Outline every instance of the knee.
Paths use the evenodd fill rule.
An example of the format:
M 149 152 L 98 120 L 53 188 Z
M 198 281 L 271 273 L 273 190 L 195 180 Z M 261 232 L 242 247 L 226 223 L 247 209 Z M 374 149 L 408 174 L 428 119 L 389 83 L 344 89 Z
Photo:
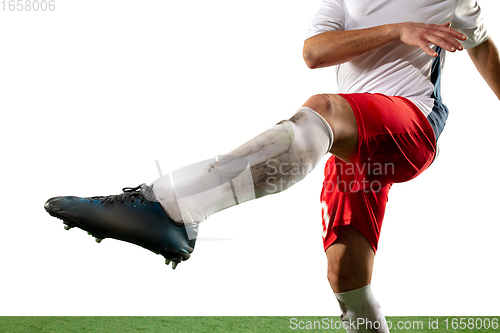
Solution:
M 343 114 L 341 113 L 349 112 L 351 108 L 347 101 L 342 97 L 338 95 L 334 94 L 318 94 L 312 96 L 305 102 L 303 106 L 308 107 L 319 113 L 324 117 L 329 117 L 337 115 L 338 116 Z
M 328 281 L 332 289 L 335 293 L 340 293 L 356 289 L 364 286 L 369 284 L 370 279 L 357 272 L 351 268 L 345 266 L 339 265 L 328 265 L 327 277 Z
M 334 292 L 339 292 L 339 280 L 338 267 L 336 268 L 332 267 L 329 263 L 327 271 L 327 278 L 329 283 L 331 287 Z
M 353 289 L 353 283 L 358 277 L 353 274 L 349 269 L 347 269 L 341 265 L 337 265 L 330 262 L 328 265 L 327 276 L 328 281 L 332 289 L 335 293 L 344 292 Z
M 327 249 L 327 278 L 334 292 L 339 293 L 363 287 L 370 284 L 373 266 L 374 256 L 374 252 L 370 244 L 366 239 L 355 227 L 349 226 L 339 227 L 338 237 L 335 243 Z
M 357 151 L 358 133 L 357 122 L 353 110 L 348 102 L 342 97 L 338 95 L 328 94 L 319 94 L 309 98 L 303 106 L 308 107 L 320 114 L 329 124 L 333 133 L 335 142 L 330 152 L 345 161 L 350 161 L 352 157 Z
M 332 101 L 332 95 L 324 94 L 318 94 L 310 97 L 303 106 L 308 107 L 312 109 L 321 115 L 325 118 L 329 117 L 332 113 L 333 106 Z

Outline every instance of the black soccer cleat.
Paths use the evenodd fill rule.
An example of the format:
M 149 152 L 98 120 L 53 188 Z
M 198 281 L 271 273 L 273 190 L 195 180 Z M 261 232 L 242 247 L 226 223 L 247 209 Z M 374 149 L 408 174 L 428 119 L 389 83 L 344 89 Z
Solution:
M 174 270 L 179 262 L 187 260 L 194 249 L 196 239 L 189 239 L 186 227 L 175 224 L 168 216 L 158 202 L 147 200 L 144 195 L 147 185 L 143 184 L 134 188 L 124 188 L 122 194 L 103 197 L 94 197 L 84 198 L 71 196 L 50 198 L 45 204 L 45 210 L 51 215 L 64 221 L 66 231 L 77 226 L 95 237 L 99 244 L 103 238 L 113 238 L 138 245 L 165 257 L 167 266 L 171 261 Z M 190 227 L 190 237 L 195 237 L 196 227 Z

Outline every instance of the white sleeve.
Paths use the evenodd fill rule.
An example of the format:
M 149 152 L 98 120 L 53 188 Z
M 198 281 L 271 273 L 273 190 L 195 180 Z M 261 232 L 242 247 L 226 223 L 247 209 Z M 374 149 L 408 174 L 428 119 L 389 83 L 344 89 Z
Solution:
M 489 36 L 481 13 L 481 9 L 476 0 L 457 0 L 454 18 L 452 22 L 452 27 L 466 35 L 469 38 L 465 41 L 460 41 L 466 49 L 472 48 L 482 43 L 487 40 Z
M 307 32 L 306 39 L 327 31 L 335 31 L 344 30 L 344 13 L 343 0 L 323 0 L 318 11 L 310 24 Z

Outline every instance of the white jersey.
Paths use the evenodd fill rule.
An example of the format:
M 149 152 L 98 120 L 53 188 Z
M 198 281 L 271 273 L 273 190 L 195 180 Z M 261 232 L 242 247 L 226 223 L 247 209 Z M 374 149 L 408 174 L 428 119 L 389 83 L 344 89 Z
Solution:
M 440 55 L 436 58 L 432 58 L 419 48 L 405 45 L 401 43 L 392 43 L 386 46 L 348 62 L 336 66 L 338 87 L 341 93 L 379 93 L 391 96 L 405 97 L 417 105 L 431 123 L 437 139 L 441 133 L 448 115 L 448 110 L 441 100 L 440 87 L 440 76 L 444 61 L 445 51 L 435 46 L 431 46 Z M 477 1 L 471 0 L 323 0 L 319 10 L 310 25 L 307 38 L 329 31 L 353 30 L 367 28 L 385 24 L 407 22 L 407 21 L 433 24 L 452 23 L 452 27 L 466 35 L 469 39 L 461 42 L 465 48 L 472 48 L 487 40 L 488 36 Z

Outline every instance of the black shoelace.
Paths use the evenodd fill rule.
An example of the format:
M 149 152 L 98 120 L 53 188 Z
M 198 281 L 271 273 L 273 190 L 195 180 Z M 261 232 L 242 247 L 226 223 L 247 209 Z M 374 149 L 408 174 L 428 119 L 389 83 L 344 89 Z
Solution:
M 136 187 L 127 187 L 122 189 L 123 193 L 116 195 L 102 196 L 98 196 L 89 198 L 91 204 L 95 200 L 100 200 L 102 205 L 103 204 L 108 201 L 112 204 L 116 201 L 123 203 L 129 200 L 132 204 L 136 199 L 140 199 L 141 205 L 145 200 L 141 185 L 140 185 Z

